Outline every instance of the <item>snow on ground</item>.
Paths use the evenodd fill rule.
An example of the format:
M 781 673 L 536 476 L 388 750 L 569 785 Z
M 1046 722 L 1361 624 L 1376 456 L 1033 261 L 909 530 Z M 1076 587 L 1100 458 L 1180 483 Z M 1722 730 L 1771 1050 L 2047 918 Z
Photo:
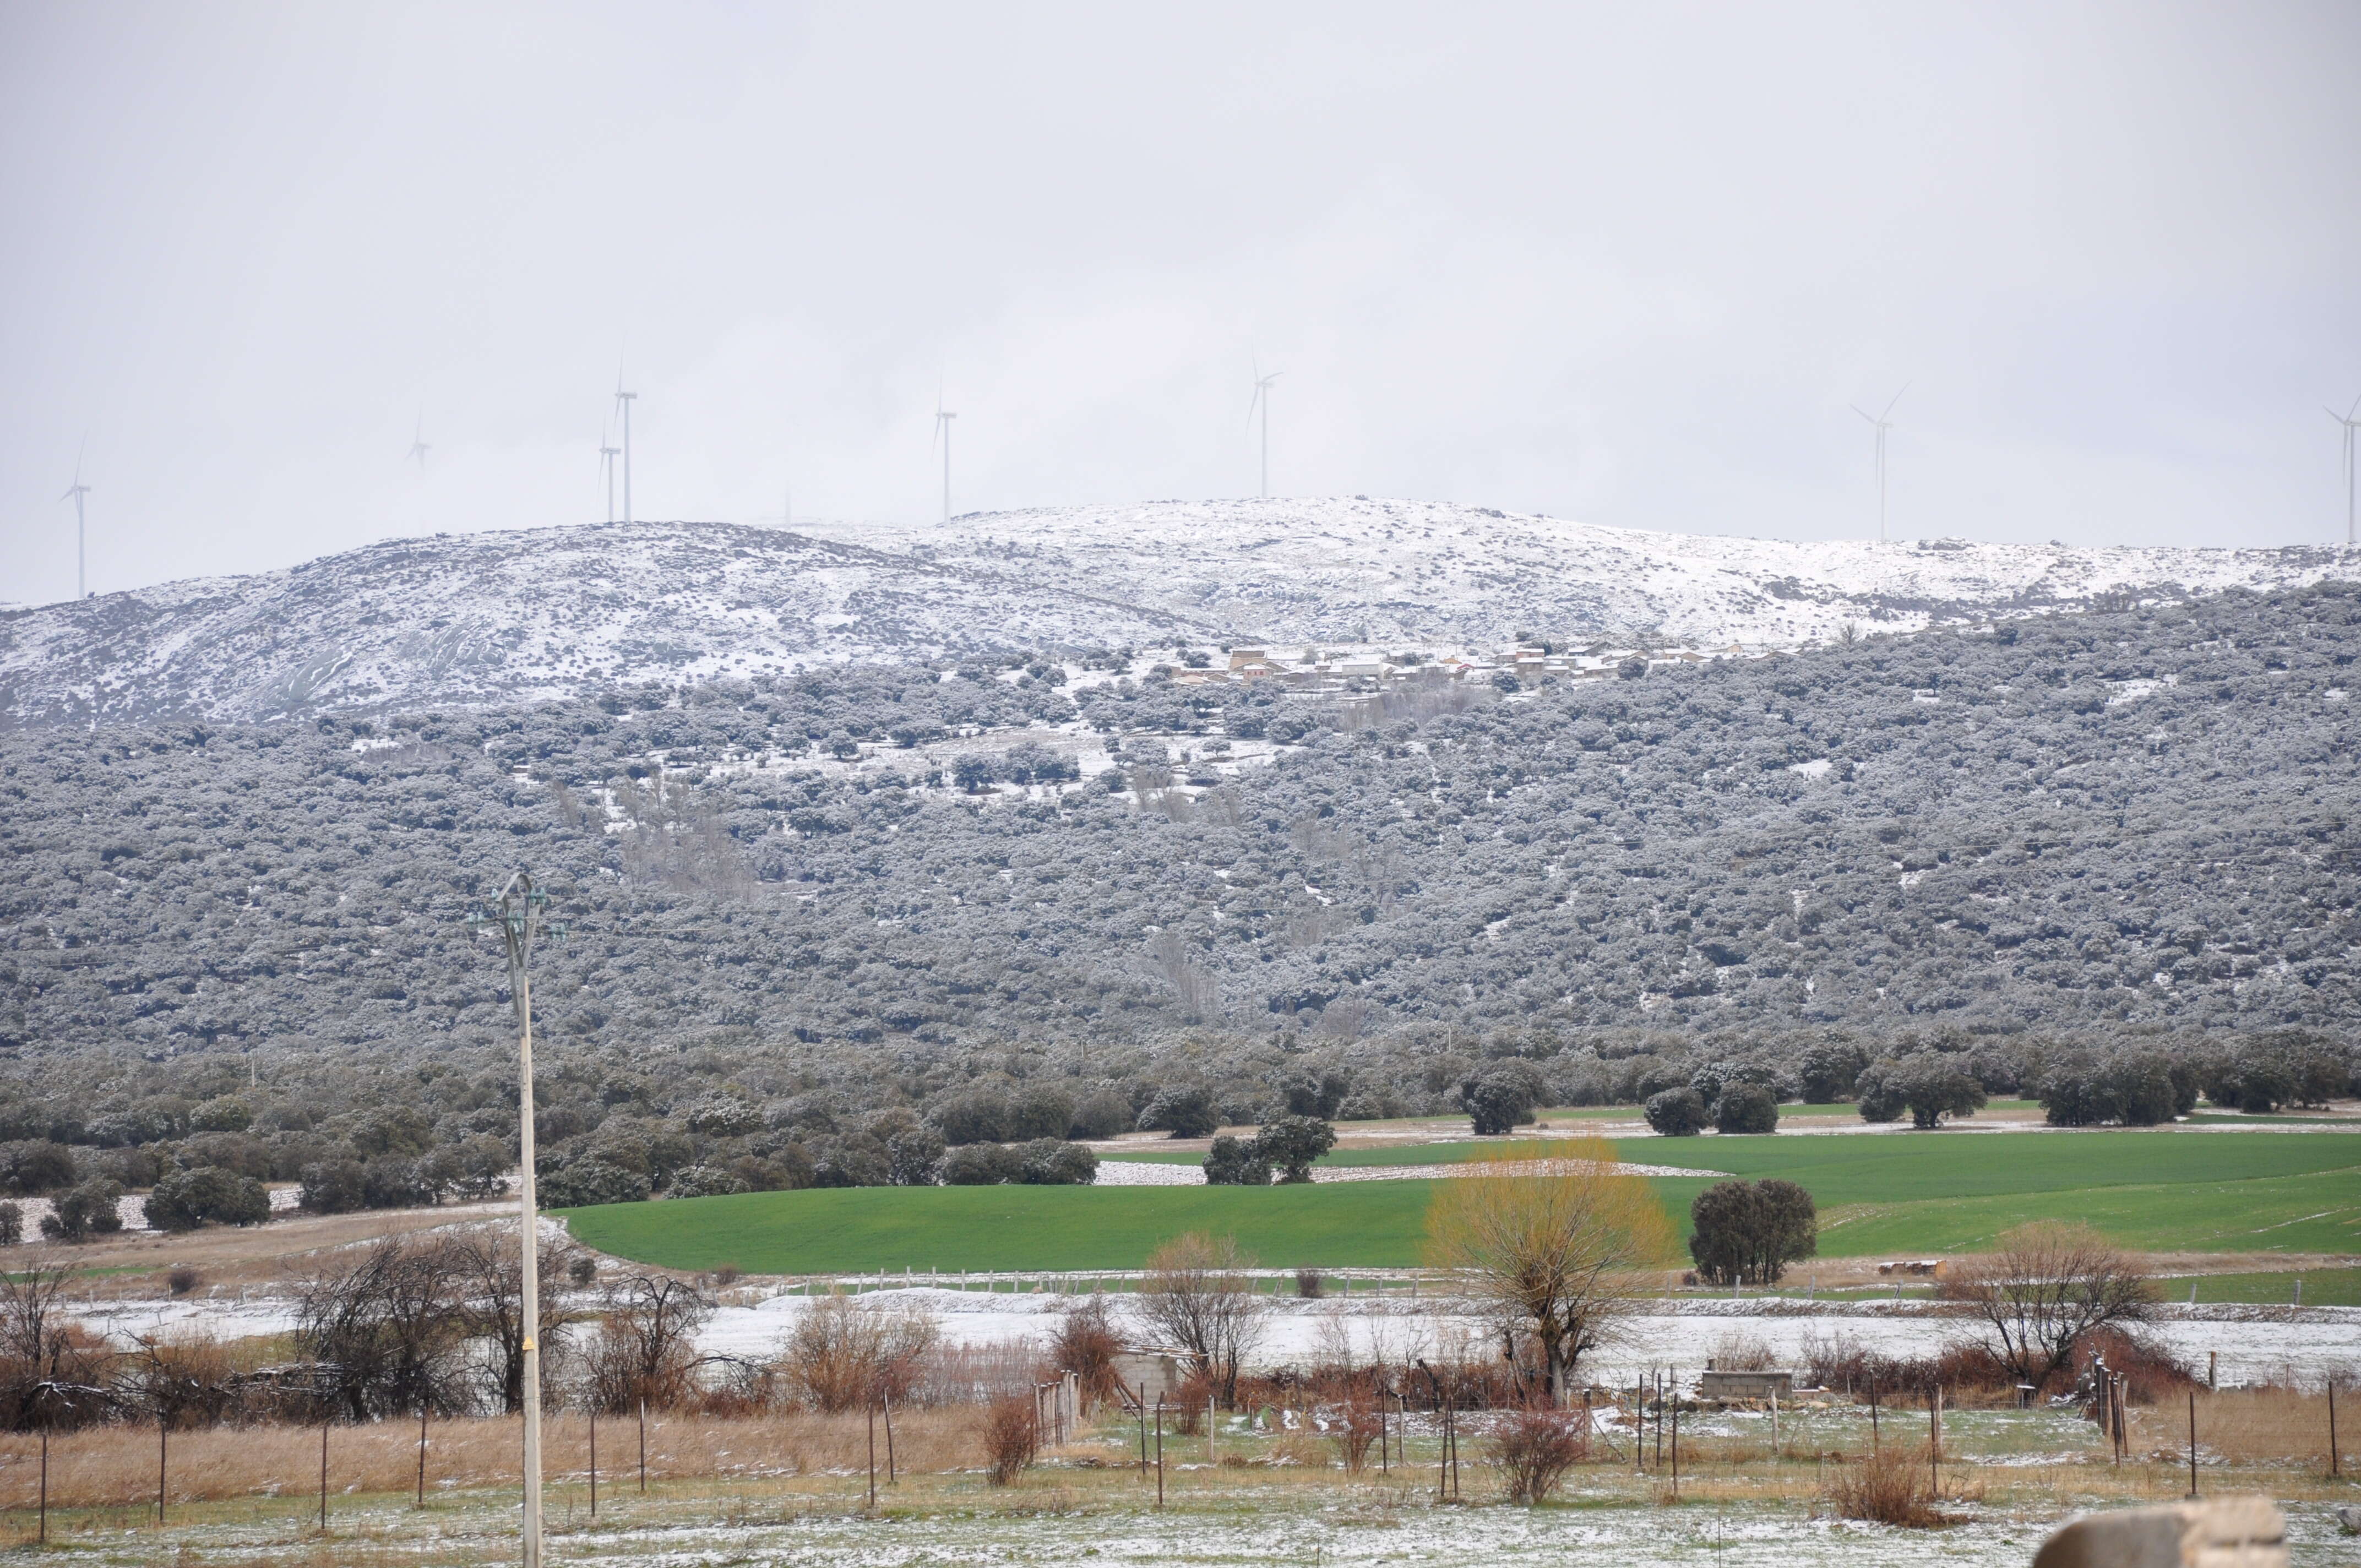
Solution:
M 1919 1300 L 1853 1298 L 1811 1304 L 1787 1298 L 1696 1299 L 1657 1303 L 1626 1320 L 1616 1340 L 1589 1362 L 1589 1376 L 1610 1385 L 1647 1366 L 1701 1368 L 1725 1339 L 1760 1341 L 1782 1366 L 1801 1367 L 1813 1343 L 1848 1336 L 1876 1355 L 1922 1356 L 1973 1327 Z M 1375 1295 L 1369 1280 L 1328 1273 L 1325 1299 L 1271 1296 L 1266 1332 L 1251 1360 L 1259 1366 L 1302 1363 L 1346 1343 L 1355 1358 L 1400 1361 L 1487 1338 L 1486 1312 L 1469 1300 L 1411 1296 L 1398 1279 Z M 2316 1386 L 2329 1374 L 2361 1375 L 2361 1308 L 2274 1309 L 2165 1306 L 2150 1330 L 2195 1366 L 2215 1354 L 2224 1384 L 2294 1377 Z M 1044 1277 L 1027 1275 L 968 1289 L 926 1285 L 890 1288 L 876 1297 L 886 1308 L 934 1313 L 945 1343 L 980 1347 L 1021 1343 L 1045 1344 L 1078 1296 L 1040 1288 Z M 102 1302 L 75 1314 L 81 1322 L 126 1345 L 141 1336 L 233 1338 L 285 1333 L 297 1325 L 292 1299 L 255 1291 L 183 1299 Z M 704 1353 L 759 1358 L 777 1354 L 818 1295 L 788 1293 L 718 1308 L 697 1340 Z M 1111 1295 L 1118 1326 L 1140 1343 L 1154 1341 L 1126 1291 Z M 1115 1276 L 1055 1276 L 1078 1291 Z M 1292 1279 L 1274 1279 L 1279 1289 L 1292 1292 Z
M 1813 1343 L 1850 1336 L 1872 1354 L 1926 1356 L 1972 1325 L 1910 1300 L 1898 1304 L 1869 1300 L 1824 1303 L 1817 1312 L 1789 1299 L 1690 1301 L 1634 1315 L 1589 1366 L 1589 1376 L 1610 1384 L 1649 1366 L 1702 1367 L 1725 1338 L 1762 1342 L 1782 1366 L 1801 1367 Z M 1345 1343 L 1356 1358 L 1400 1361 L 1488 1338 L 1487 1315 L 1477 1304 L 1459 1300 L 1409 1298 L 1398 1283 L 1382 1298 L 1363 1294 L 1309 1300 L 1288 1296 L 1272 1298 L 1264 1337 L 1250 1360 L 1260 1366 L 1303 1363 Z M 2213 1353 L 2225 1384 L 2295 1376 L 2316 1385 L 2331 1371 L 2361 1371 L 2361 1309 L 2254 1310 L 2166 1308 L 2152 1329 L 2163 1343 L 2200 1367 Z M 917 1287 L 885 1292 L 888 1306 L 933 1312 L 947 1343 L 984 1346 L 1019 1343 L 1045 1344 L 1075 1296 L 1005 1288 L 992 1291 Z M 775 1354 L 816 1297 L 783 1294 L 755 1305 L 719 1310 L 699 1341 L 705 1351 L 755 1356 Z M 1118 1327 L 1143 1343 L 1155 1339 L 1126 1294 L 1113 1298 Z M 1349 1285 L 1331 1276 L 1331 1290 Z
M 1230 1511 L 1111 1515 L 1096 1508 L 1036 1512 L 1013 1520 L 953 1512 L 866 1522 L 816 1511 L 777 1527 L 754 1520 L 705 1530 L 601 1530 L 598 1560 L 621 1565 L 728 1563 L 755 1568 L 825 1563 L 833 1568 L 913 1568 L 918 1564 L 1019 1562 L 1032 1568 L 1223 1563 L 1354 1568 L 1415 1562 L 1423 1568 L 1485 1568 L 1505 1562 L 1601 1562 L 1638 1568 L 1785 1568 L 1803 1561 L 1822 1568 L 1884 1568 L 1897 1560 L 1896 1532 L 1880 1527 L 1807 1518 L 1801 1511 L 1716 1509 L 1675 1516 L 1662 1510 L 1427 1507 L 1422 1487 L 1410 1487 L 1400 1500 L 1312 1509 L 1283 1504 Z M 2022 1568 L 2050 1528 L 1978 1509 L 1979 1518 L 1941 1533 L 1940 1560 L 1956 1568 Z M 1566 1502 L 1629 1500 L 1576 1482 L 1561 1495 Z
M 126 1233 L 146 1233 L 148 1229 L 145 1209 L 147 1193 L 124 1194 L 116 1202 L 116 1213 Z M 28 1237 L 38 1237 L 41 1222 L 54 1212 L 54 1201 L 46 1196 L 11 1200 L 20 1206 L 24 1234 Z M 296 1212 L 302 1193 L 298 1183 L 284 1183 L 267 1188 L 273 1214 L 282 1216 Z

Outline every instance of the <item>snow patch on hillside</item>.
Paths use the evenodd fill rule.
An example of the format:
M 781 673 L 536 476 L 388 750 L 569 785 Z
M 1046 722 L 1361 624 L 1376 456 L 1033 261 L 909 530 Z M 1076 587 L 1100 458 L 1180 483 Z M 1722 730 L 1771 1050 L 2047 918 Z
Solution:
M 274 574 L 193 580 L 0 614 L 0 725 L 141 718 L 269 720 L 316 712 L 544 700 L 621 683 L 711 681 L 862 662 L 944 661 L 987 653 L 1230 643 L 1495 648 L 1524 635 L 1564 642 L 1663 638 L 1709 652 L 1789 646 L 1834 637 L 2130 600 L 2294 587 L 2361 573 L 2361 555 L 2335 550 L 2093 550 L 1947 542 L 1815 543 L 1652 533 L 1463 506 L 1353 498 L 1027 510 L 914 528 L 785 532 L 710 523 L 603 524 L 390 541 Z

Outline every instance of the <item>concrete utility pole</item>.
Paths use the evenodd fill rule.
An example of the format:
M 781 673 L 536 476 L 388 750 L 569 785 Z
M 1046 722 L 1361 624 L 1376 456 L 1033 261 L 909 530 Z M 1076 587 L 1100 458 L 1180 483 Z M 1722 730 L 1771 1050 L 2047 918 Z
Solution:
M 522 1568 L 541 1568 L 542 1512 L 539 1361 L 539 1302 L 533 1045 L 529 964 L 535 942 L 544 928 L 563 941 L 566 926 L 547 923 L 548 894 L 535 886 L 528 872 L 521 868 L 510 877 L 500 896 L 498 916 L 520 1029 L 520 1121 L 521 1163 L 519 1188 L 521 1232 L 523 1439 Z M 470 915 L 470 927 L 480 927 L 488 918 L 479 910 Z

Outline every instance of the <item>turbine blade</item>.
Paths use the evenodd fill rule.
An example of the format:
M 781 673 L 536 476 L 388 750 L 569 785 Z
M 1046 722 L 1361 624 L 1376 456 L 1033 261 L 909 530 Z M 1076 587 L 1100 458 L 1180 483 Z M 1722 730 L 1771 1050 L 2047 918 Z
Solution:
M 1905 383 L 1904 388 L 1900 389 L 1889 402 L 1881 417 L 1881 420 L 1891 413 L 1893 407 L 1896 405 L 1902 397 L 1909 389 L 1911 383 Z

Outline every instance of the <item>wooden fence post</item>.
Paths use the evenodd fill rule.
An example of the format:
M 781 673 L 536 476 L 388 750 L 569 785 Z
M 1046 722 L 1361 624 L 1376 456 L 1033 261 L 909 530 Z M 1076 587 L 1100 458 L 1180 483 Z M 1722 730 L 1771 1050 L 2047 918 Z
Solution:
M 420 1410 L 420 1422 L 416 1465 L 416 1491 L 414 1506 L 423 1508 L 426 1456 L 428 1411 L 423 1400 Z
M 2188 1395 L 2188 1412 L 2190 1488 L 2188 1496 L 2191 1500 L 2198 1497 L 2196 1434 L 2195 1426 L 2194 1395 L 2193 1388 Z
M 1675 1500 L 1678 1500 L 1679 1470 L 1678 1466 L 1679 1406 L 1676 1389 L 1673 1395 L 1670 1473 L 1672 1494 Z
M 598 1495 L 597 1409 L 595 1398 L 588 1408 L 588 1516 L 594 1522 L 597 1516 Z
M 1930 1496 L 1939 1497 L 1939 1474 L 1941 1434 L 1941 1390 L 1938 1384 L 1930 1391 L 1929 1403 L 1930 1431 Z
M 327 1527 L 328 1424 L 324 1420 L 321 1431 L 320 1486 L 318 1528 L 324 1532 Z
M 646 1409 L 644 1397 L 638 1400 L 638 1453 L 639 1489 L 643 1495 L 646 1490 L 647 1475 L 646 1455 Z

